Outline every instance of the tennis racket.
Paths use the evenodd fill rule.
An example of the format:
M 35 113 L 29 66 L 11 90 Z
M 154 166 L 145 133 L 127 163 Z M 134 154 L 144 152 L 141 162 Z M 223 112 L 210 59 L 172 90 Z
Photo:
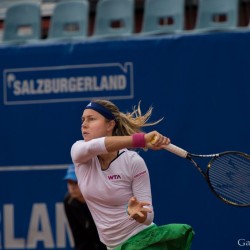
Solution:
M 183 149 L 172 144 L 170 144 L 165 147 L 165 149 L 183 158 L 185 158 L 192 162 L 202 175 L 208 183 L 210 188 L 216 196 L 224 202 L 235 206 L 244 207 L 250 206 L 250 155 L 241 152 L 235 151 L 228 151 L 220 153 L 215 154 L 203 155 L 192 154 Z M 210 158 L 207 167 L 206 171 L 203 171 L 201 167 L 197 164 L 194 158 Z

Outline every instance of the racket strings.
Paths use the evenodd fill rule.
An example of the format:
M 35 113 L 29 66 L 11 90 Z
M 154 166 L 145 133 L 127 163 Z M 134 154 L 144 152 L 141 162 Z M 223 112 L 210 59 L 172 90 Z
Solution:
M 223 199 L 231 203 L 242 205 L 250 204 L 250 158 L 242 154 L 238 153 L 229 153 L 225 154 L 218 156 L 220 157 L 215 158 L 211 161 L 208 173 L 210 183 L 215 192 Z

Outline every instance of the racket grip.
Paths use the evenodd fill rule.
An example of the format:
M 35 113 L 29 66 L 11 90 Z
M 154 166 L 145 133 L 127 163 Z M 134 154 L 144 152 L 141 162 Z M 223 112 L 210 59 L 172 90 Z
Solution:
M 175 145 L 170 143 L 170 144 L 167 145 L 164 149 L 170 152 L 179 156 L 179 157 L 186 158 L 188 154 L 189 153 L 185 150 Z

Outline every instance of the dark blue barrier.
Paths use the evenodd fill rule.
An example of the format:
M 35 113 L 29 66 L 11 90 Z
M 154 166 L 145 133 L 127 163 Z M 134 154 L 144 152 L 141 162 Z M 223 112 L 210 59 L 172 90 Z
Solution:
M 70 154 L 71 145 L 81 137 L 80 127 L 82 110 L 92 97 L 105 97 L 114 101 L 122 111 L 128 111 L 141 100 L 143 112 L 151 105 L 155 108 L 152 120 L 164 117 L 163 121 L 154 128 L 169 136 L 173 142 L 191 152 L 205 154 L 231 150 L 238 150 L 250 153 L 250 119 L 248 113 L 250 96 L 249 71 L 249 56 L 250 33 L 245 32 L 206 34 L 123 39 L 112 41 L 103 41 L 91 40 L 83 42 L 65 42 L 55 43 L 43 42 L 31 45 L 9 46 L 3 44 L 0 48 L 0 62 L 2 92 L 0 103 L 0 133 L 1 137 L 0 150 L 0 249 L 69 249 L 71 239 L 62 209 L 61 204 L 66 187 L 62 179 L 67 164 L 71 163 Z M 156 224 L 187 223 L 192 225 L 196 233 L 192 248 L 194 250 L 226 249 L 233 250 L 240 248 L 239 244 L 250 242 L 249 229 L 249 208 L 239 208 L 224 204 L 213 195 L 203 178 L 195 168 L 185 160 L 165 151 L 142 151 L 141 155 L 145 158 L 151 174 L 155 220 Z

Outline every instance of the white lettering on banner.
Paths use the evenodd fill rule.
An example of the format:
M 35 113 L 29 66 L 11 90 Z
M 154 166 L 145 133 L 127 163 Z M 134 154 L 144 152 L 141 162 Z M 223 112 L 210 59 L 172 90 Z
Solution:
M 52 234 L 51 226 L 48 217 L 48 213 L 47 208 L 45 204 L 34 204 L 32 210 L 31 217 L 28 234 L 27 239 L 27 248 L 29 249 L 33 249 L 37 247 L 37 242 L 39 241 L 43 241 L 44 243 L 45 248 L 54 248 L 55 246 L 53 239 Z M 40 228 L 39 230 L 39 226 L 40 224 Z
M 64 102 L 81 101 L 98 98 L 119 99 L 132 99 L 134 96 L 134 82 L 133 62 L 118 63 L 110 63 L 78 65 L 70 65 L 26 68 L 11 68 L 3 70 L 3 99 L 5 105 L 15 105 L 26 104 L 45 103 Z
M 242 247 L 246 247 L 244 246 L 249 247 L 250 247 L 250 241 L 245 239 L 239 239 L 238 242 L 238 246 Z
M 10 204 L 8 204 L 4 206 L 3 210 L 4 214 L 3 215 L 4 227 L 3 232 L 4 230 L 4 244 L 3 244 L 5 249 L 16 249 L 14 248 L 24 249 L 25 245 L 24 239 L 22 238 L 15 238 L 14 235 L 14 212 L 14 206 Z
M 65 211 L 62 203 L 57 203 L 56 206 L 56 235 L 57 243 L 56 241 L 57 248 L 63 248 L 67 245 L 66 244 L 65 240 L 68 234 L 69 237 L 71 247 L 75 246 L 74 245 L 73 238 L 68 222 L 68 221 L 65 215 Z
M 108 76 L 104 75 L 100 77 L 99 83 L 96 76 L 90 77 L 78 77 L 62 78 L 42 79 L 32 80 L 34 79 L 28 80 L 16 80 L 16 76 L 13 74 L 10 75 L 12 76 L 7 78 L 12 81 L 8 81 L 8 86 L 13 86 L 13 93 L 15 96 L 26 95 L 48 94 L 69 93 L 79 92 L 98 91 L 124 90 L 127 86 L 127 81 L 125 75 L 112 75 Z
M 55 218 L 56 242 L 53 238 L 52 229 L 46 204 L 44 203 L 35 203 L 32 207 L 28 230 L 27 237 L 15 237 L 15 227 L 14 204 L 5 204 L 3 207 L 3 214 L 0 218 L 2 218 L 1 223 L 3 220 L 3 241 L 2 243 L 3 249 L 36 249 L 38 242 L 43 242 L 44 247 L 45 249 L 58 248 L 66 248 L 66 241 L 67 235 L 70 242 L 70 246 L 73 247 L 73 239 L 67 219 L 65 215 L 64 208 L 62 203 L 55 203 Z M 2 232 L 0 232 L 0 239 L 2 239 Z M 1 244 L 0 247 L 2 249 Z

